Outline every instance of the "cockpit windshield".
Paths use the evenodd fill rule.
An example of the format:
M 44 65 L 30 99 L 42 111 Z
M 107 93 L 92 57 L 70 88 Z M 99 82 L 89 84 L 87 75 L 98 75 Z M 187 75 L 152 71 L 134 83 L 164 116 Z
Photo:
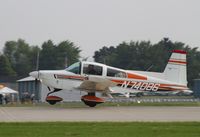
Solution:
M 66 67 L 66 71 L 68 71 L 76 74 L 80 74 L 80 70 L 81 66 L 80 64 L 82 63 L 79 62 L 77 62 L 71 65 L 67 68 Z

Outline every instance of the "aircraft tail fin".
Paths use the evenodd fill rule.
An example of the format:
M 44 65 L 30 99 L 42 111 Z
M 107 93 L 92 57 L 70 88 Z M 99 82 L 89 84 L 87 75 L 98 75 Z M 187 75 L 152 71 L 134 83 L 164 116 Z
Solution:
M 174 50 L 173 49 L 172 54 L 164 71 L 164 76 L 166 80 L 172 81 L 177 83 L 183 85 L 187 86 L 187 68 L 186 53 L 187 55 L 186 51 L 180 50 Z

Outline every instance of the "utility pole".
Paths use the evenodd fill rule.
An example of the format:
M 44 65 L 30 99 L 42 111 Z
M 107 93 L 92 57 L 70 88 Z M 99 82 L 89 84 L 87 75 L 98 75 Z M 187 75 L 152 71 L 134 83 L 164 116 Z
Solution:
M 36 69 L 37 72 L 39 69 L 39 57 L 40 55 L 38 50 L 37 56 Z

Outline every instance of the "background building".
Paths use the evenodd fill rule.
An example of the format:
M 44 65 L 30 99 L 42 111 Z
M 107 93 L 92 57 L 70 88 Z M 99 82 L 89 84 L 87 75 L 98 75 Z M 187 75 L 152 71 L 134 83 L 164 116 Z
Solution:
M 194 97 L 198 97 L 199 99 L 200 95 L 200 79 L 195 79 L 194 81 L 194 85 L 193 89 L 194 93 Z
M 41 94 L 40 96 L 41 92 L 41 84 L 38 80 L 34 80 L 36 79 L 32 77 L 27 77 L 22 79 L 21 79 L 17 81 L 18 83 L 19 98 L 22 102 L 23 101 L 27 100 L 34 96 L 34 100 L 40 101 L 41 99 L 40 100 L 41 96 L 40 98 Z

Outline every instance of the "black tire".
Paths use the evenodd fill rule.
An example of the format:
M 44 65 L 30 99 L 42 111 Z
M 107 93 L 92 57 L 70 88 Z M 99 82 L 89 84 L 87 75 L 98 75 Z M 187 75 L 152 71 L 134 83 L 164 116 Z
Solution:
M 91 104 L 87 106 L 91 107 L 95 107 L 97 105 L 95 104 Z
M 85 104 L 90 107 L 94 107 L 98 104 L 96 102 L 84 101 Z
M 55 105 L 56 103 L 56 101 L 49 101 L 47 102 L 51 105 Z

